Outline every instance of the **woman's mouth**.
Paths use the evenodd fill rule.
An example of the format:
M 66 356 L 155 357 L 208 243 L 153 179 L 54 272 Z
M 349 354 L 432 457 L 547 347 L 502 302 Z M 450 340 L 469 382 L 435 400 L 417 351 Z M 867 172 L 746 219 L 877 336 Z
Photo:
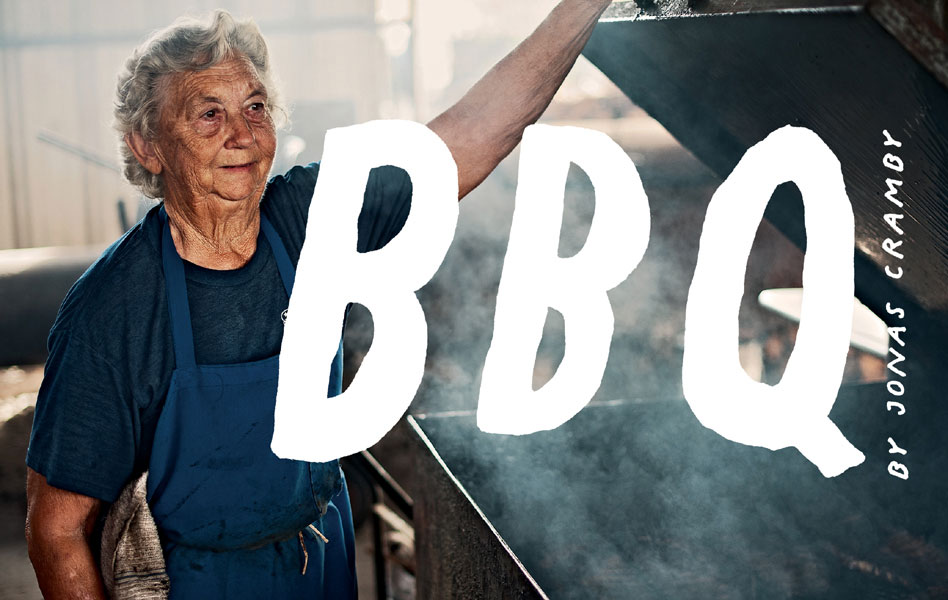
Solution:
M 251 167 L 256 163 L 253 162 L 246 163 L 237 165 L 226 165 L 222 167 L 230 172 L 234 172 L 249 171 Z

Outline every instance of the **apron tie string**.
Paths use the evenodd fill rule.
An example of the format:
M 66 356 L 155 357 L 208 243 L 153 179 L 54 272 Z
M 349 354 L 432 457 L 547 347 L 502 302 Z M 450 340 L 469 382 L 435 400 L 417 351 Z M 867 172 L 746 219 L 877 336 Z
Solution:
M 329 541 L 327 537 L 322 534 L 314 525 L 311 524 L 307 527 L 312 530 L 323 542 L 328 544 Z
M 308 564 L 308 552 L 306 548 L 302 529 L 298 534 L 298 537 L 304 558 L 301 574 L 305 575 Z M 314 525 L 310 524 L 308 528 L 325 543 L 329 542 L 328 538 L 321 533 Z

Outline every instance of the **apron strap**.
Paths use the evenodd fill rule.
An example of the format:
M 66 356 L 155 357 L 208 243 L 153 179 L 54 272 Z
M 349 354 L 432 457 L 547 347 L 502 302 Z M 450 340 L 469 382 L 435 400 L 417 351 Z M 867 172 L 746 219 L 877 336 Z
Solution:
M 288 297 L 291 296 L 295 279 L 295 268 L 292 263 L 281 239 L 269 220 L 261 209 L 260 216 L 260 226 L 270 246 L 277 265 Z
M 175 248 L 168 221 L 168 217 L 163 202 L 159 212 L 163 232 L 161 244 L 162 259 L 169 304 L 176 368 L 187 368 L 195 366 L 195 360 L 193 335 L 186 286 L 183 262 Z
M 196 366 L 192 328 L 183 263 L 175 248 L 165 207 L 163 203 L 159 210 L 162 228 L 161 251 L 169 304 L 176 364 L 177 369 Z M 291 295 L 295 279 L 295 269 L 280 237 L 266 216 L 261 212 L 261 228 L 270 246 L 288 297 Z

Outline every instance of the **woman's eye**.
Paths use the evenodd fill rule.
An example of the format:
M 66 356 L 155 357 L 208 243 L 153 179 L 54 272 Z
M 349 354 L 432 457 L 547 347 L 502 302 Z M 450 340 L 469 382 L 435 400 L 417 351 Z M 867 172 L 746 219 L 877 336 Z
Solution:
M 208 119 L 212 119 L 217 116 L 218 111 L 216 109 L 212 109 L 207 111 L 202 114 L 202 118 Z
M 249 118 L 256 120 L 259 120 L 264 118 L 266 114 L 266 104 L 262 102 L 256 102 L 249 105 L 247 111 L 248 109 Z

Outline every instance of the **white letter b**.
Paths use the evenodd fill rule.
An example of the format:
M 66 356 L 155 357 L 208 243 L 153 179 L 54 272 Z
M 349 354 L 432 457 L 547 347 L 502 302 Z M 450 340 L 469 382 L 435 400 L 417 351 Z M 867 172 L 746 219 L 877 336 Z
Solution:
M 426 126 L 406 121 L 378 121 L 327 131 L 324 155 L 309 211 L 305 244 L 302 249 L 284 333 L 271 449 L 277 456 L 322 463 L 366 449 L 386 434 L 410 405 L 423 375 L 427 346 L 427 330 L 424 314 L 414 292 L 429 280 L 440 265 L 453 239 L 458 213 L 457 168 L 445 143 Z M 400 233 L 379 251 L 357 253 L 357 222 L 370 169 L 384 164 L 402 167 L 411 175 L 413 192 L 409 216 Z M 338 348 L 342 313 L 348 302 L 360 302 L 372 312 L 375 337 L 354 381 L 343 394 L 327 400 L 329 366 Z
M 648 242 L 650 219 L 647 199 L 634 164 L 617 144 L 602 133 L 579 128 L 533 125 L 526 130 L 523 140 L 513 221 L 498 294 L 493 339 L 484 365 L 477 415 L 478 426 L 487 433 L 526 434 L 558 427 L 582 409 L 599 388 L 607 359 L 615 321 L 606 291 L 621 283 L 640 261 Z M 565 187 L 570 161 L 584 169 L 595 189 L 595 211 L 585 246 L 572 258 L 558 258 L 557 252 L 563 212 Z M 531 389 L 534 365 L 548 306 L 560 311 L 565 321 L 565 348 L 563 360 L 552 379 L 538 391 Z

